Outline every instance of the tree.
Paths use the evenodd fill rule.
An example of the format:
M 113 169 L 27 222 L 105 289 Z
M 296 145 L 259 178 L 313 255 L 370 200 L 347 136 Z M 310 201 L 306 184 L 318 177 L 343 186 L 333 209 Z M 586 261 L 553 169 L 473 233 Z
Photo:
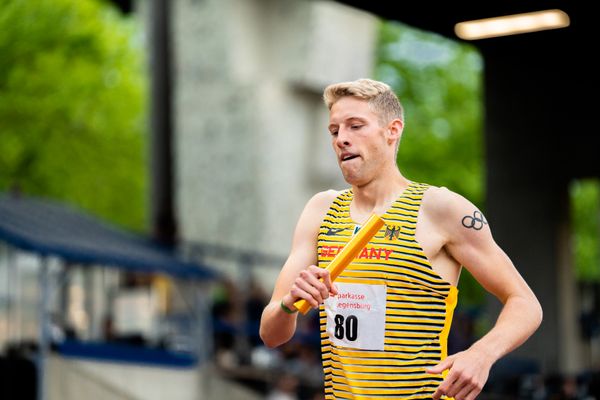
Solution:
M 0 191 L 17 190 L 26 194 L 56 198 L 77 204 L 88 210 L 121 224 L 139 230 L 144 226 L 145 210 L 145 166 L 144 147 L 146 83 L 141 32 L 135 21 L 120 14 L 109 4 L 94 0 L 5 0 L 0 10 Z
M 483 198 L 482 116 L 481 87 L 482 59 L 474 48 L 446 39 L 434 34 L 420 31 L 395 22 L 384 22 L 381 28 L 377 67 L 376 71 L 378 78 L 389 83 L 398 95 L 405 109 L 405 129 L 398 156 L 398 163 L 409 177 L 445 186 L 467 197 L 481 207 Z
M 578 280 L 586 282 L 600 282 L 600 250 L 599 246 L 600 240 L 600 185 L 597 179 L 575 180 L 570 186 L 571 216 L 573 235 L 574 262 L 576 269 L 576 273 Z

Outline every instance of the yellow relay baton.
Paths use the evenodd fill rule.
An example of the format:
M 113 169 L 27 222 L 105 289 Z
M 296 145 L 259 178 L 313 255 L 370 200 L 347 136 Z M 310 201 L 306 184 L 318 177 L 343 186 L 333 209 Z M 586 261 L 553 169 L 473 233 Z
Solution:
M 332 283 L 341 273 L 352 261 L 384 224 L 384 220 L 377 214 L 372 214 L 367 221 L 358 232 L 344 247 L 329 264 L 326 268 L 330 275 Z M 302 314 L 306 314 L 310 309 L 310 305 L 304 298 L 295 302 L 294 305 Z

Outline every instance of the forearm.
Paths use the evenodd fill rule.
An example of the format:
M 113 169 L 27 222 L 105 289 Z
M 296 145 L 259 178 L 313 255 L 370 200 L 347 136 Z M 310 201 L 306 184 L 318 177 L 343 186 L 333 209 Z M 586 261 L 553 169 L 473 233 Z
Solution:
M 479 350 L 488 356 L 492 363 L 496 361 L 521 345 L 532 335 L 539 326 L 542 320 L 542 309 L 537 299 L 529 297 L 513 296 L 507 300 L 503 307 L 495 325 L 489 332 L 478 341 L 471 348 Z
M 293 314 L 286 313 L 281 306 L 280 301 L 271 301 L 265 308 L 262 315 L 260 327 L 260 337 L 268 348 L 273 348 L 285 343 L 291 339 L 295 332 L 296 328 L 297 313 Z
M 532 293 L 531 296 L 511 296 L 506 301 L 494 328 L 467 350 L 451 355 L 435 366 L 426 370 L 431 374 L 439 374 L 448 369 L 448 374 L 432 396 L 433 400 L 439 400 L 444 395 L 460 400 L 473 399 L 480 393 L 488 378 L 490 369 L 497 360 L 523 343 L 536 329 L 540 324 L 542 315 L 540 305 Z

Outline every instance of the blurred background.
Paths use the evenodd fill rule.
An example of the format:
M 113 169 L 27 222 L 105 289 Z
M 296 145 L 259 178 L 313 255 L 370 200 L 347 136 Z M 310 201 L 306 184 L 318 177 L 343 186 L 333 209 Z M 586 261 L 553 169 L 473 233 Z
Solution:
M 6 0 L 0 4 L 0 383 L 3 399 L 236 399 L 321 399 L 323 386 L 316 312 L 300 318 L 296 337 L 279 349 L 266 349 L 258 336 L 259 319 L 290 246 L 294 226 L 306 201 L 317 191 L 346 188 L 330 147 L 322 90 L 330 83 L 367 77 L 384 81 L 394 88 L 406 110 L 406 124 L 397 163 L 407 178 L 447 187 L 467 197 L 484 211 L 496 239 L 538 296 L 544 309 L 544 324 L 525 345 L 496 363 L 480 399 L 600 399 L 600 189 L 595 96 L 586 96 L 598 83 L 592 16 L 586 5 L 563 1 L 515 1 L 430 3 L 291 0 Z M 459 21 L 559 8 L 570 17 L 570 25 L 560 29 L 475 40 L 459 39 L 453 29 Z M 492 327 L 500 307 L 464 270 L 459 285 L 460 294 L 449 342 L 449 354 L 466 348 Z

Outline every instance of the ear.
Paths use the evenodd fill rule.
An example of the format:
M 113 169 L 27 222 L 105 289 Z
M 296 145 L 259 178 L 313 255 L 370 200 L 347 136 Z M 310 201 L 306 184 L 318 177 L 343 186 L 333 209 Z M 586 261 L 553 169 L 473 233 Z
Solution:
M 403 130 L 404 125 L 402 120 L 398 119 L 394 119 L 388 124 L 387 139 L 390 144 L 393 142 L 399 141 L 401 137 Z

